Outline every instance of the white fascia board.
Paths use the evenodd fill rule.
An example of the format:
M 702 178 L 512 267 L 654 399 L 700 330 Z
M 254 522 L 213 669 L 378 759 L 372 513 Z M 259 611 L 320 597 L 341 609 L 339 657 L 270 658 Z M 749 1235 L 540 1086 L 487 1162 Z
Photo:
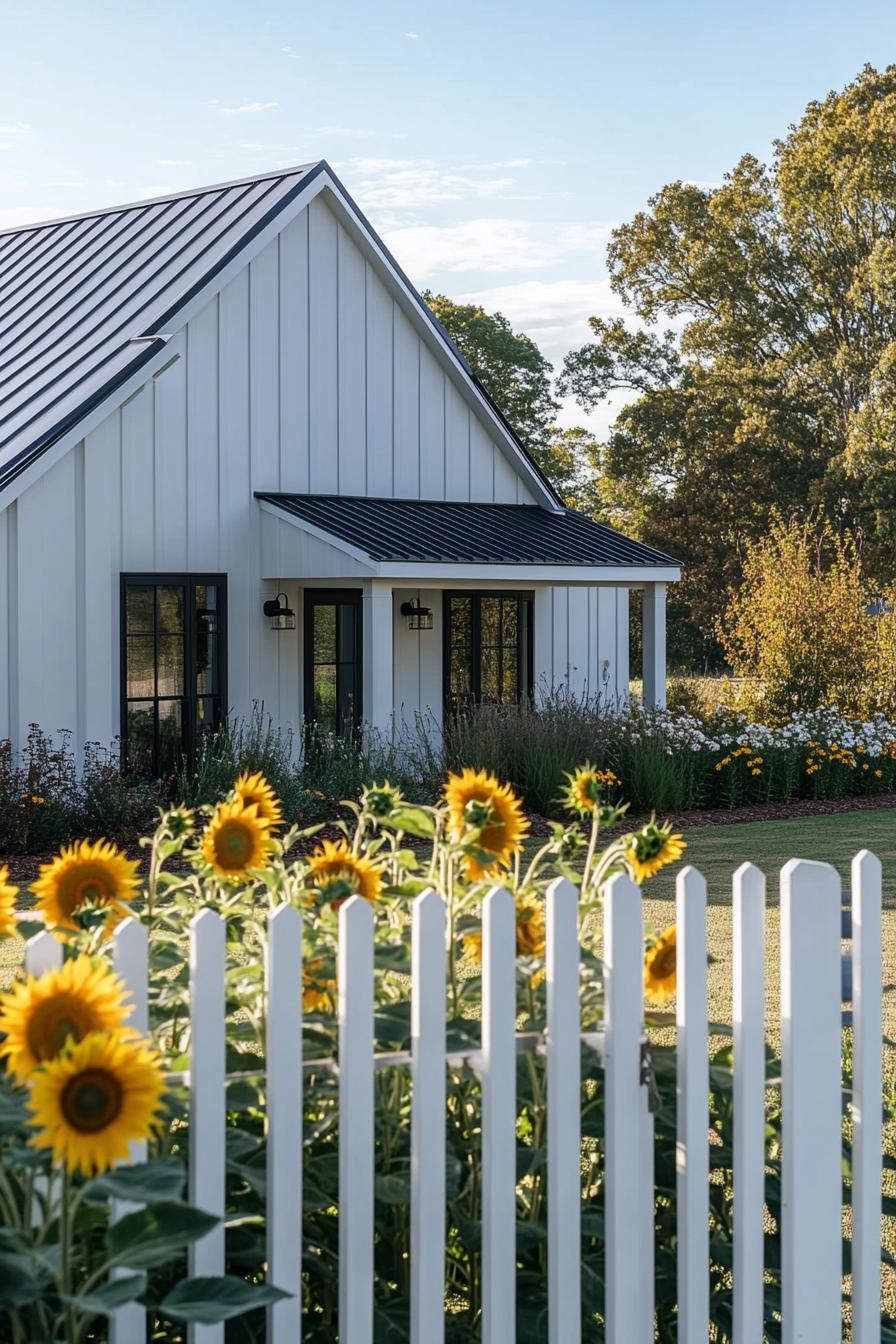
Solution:
M 553 512 L 562 512 L 562 507 L 475 384 L 449 344 L 441 337 L 432 323 L 421 310 L 419 297 L 396 266 L 358 208 L 344 193 L 340 185 L 324 170 L 320 177 L 339 209 L 339 220 L 356 243 L 360 242 L 375 259 L 378 266 L 388 277 L 392 286 L 403 298 L 403 308 L 417 331 L 440 362 L 451 370 L 454 380 L 476 412 L 500 442 L 506 456 L 545 508 Z
M 414 584 L 425 581 L 449 582 L 466 581 L 473 587 L 488 582 L 524 587 L 533 585 L 574 586 L 640 587 L 645 584 L 678 582 L 681 570 L 675 567 L 579 566 L 528 565 L 448 564 L 408 562 L 377 562 L 375 572 L 377 577 Z
M 85 438 L 111 414 L 156 377 L 167 366 L 174 363 L 180 356 L 179 352 L 173 354 L 168 344 L 172 335 L 166 334 L 153 338 L 166 342 L 163 347 L 105 399 L 78 421 L 43 452 L 0 493 L 0 510 L 12 503 L 48 471 L 76 444 Z

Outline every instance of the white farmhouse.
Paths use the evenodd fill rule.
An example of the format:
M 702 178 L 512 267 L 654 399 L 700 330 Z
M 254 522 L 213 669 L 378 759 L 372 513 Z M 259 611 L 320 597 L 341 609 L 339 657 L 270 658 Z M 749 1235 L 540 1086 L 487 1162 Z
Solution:
M 544 684 L 613 697 L 628 690 L 629 589 L 644 589 L 645 699 L 661 704 L 665 685 L 665 585 L 680 575 L 671 559 L 565 509 L 420 297 L 325 162 L 0 233 L 0 735 L 21 746 L 29 724 L 73 731 L 74 745 L 123 737 L 134 757 L 162 772 L 207 726 L 260 702 L 283 725 L 316 719 L 335 729 L 364 721 L 384 729 L 421 711 L 436 718 L 467 700 L 517 700 Z

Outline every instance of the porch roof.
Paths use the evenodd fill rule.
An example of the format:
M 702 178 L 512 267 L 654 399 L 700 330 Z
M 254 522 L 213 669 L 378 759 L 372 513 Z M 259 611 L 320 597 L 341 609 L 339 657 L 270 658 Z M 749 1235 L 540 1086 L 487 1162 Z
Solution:
M 395 565 L 511 567 L 576 571 L 595 568 L 608 571 L 633 570 L 632 578 L 678 579 L 677 561 L 573 510 L 551 511 L 535 505 L 256 492 L 260 501 L 301 526 L 364 559 L 384 574 Z

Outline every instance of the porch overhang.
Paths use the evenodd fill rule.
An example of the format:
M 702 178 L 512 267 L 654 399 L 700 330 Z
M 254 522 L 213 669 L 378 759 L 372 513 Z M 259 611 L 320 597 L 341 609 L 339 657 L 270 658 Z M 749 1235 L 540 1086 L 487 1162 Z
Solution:
M 677 582 L 681 570 L 673 559 L 571 510 L 551 511 L 532 505 L 379 499 L 339 496 L 256 493 L 264 516 L 262 531 L 263 577 L 272 580 L 296 579 L 307 582 L 373 578 L 394 584 L 472 586 L 495 584 L 510 588 L 540 585 L 631 587 Z

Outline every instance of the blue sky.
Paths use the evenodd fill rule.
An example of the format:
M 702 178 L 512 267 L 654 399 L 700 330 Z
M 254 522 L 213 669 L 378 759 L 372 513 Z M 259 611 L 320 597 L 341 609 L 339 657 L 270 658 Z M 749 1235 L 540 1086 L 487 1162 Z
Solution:
M 808 101 L 846 83 L 866 61 L 881 66 L 896 58 L 896 7 L 891 0 L 735 0 L 542 0 L 367 1 L 171 0 L 0 0 L 0 227 L 327 157 L 416 283 L 500 308 L 558 364 L 565 350 L 587 338 L 586 317 L 620 311 L 606 281 L 604 250 L 611 225 L 630 216 L 665 182 L 679 178 L 713 184 L 747 150 L 763 158 Z M 567 407 L 566 423 L 584 418 Z

